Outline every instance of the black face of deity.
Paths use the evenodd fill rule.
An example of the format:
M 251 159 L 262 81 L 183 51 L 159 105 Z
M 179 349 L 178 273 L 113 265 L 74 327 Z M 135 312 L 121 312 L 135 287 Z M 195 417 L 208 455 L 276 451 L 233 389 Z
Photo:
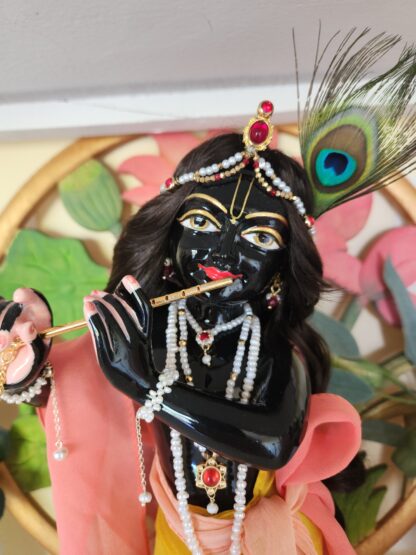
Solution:
M 218 303 L 239 302 L 253 300 L 267 290 L 277 272 L 282 271 L 287 259 L 286 245 L 289 238 L 289 231 L 284 202 L 277 199 L 271 199 L 256 183 L 252 175 L 242 174 L 234 180 L 211 185 L 201 184 L 185 199 L 172 230 L 170 250 L 174 269 L 184 287 L 189 287 L 225 277 L 235 277 L 233 284 L 223 289 L 206 294 L 211 302 Z

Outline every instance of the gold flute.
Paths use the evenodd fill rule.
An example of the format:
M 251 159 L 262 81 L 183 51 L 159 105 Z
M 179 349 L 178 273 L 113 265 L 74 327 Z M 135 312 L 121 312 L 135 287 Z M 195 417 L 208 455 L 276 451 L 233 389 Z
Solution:
M 150 303 L 153 308 L 159 307 L 181 299 L 184 299 L 204 293 L 225 287 L 232 284 L 233 278 L 224 278 L 224 279 L 212 281 L 208 283 L 195 286 L 169 294 L 150 299 Z M 20 348 L 26 344 L 20 338 L 16 337 L 8 347 L 0 352 L 0 394 L 3 392 L 6 379 L 8 366 L 15 359 Z M 87 322 L 84 320 L 79 320 L 67 324 L 56 326 L 44 330 L 38 334 L 44 339 L 49 339 L 73 331 L 87 327 Z

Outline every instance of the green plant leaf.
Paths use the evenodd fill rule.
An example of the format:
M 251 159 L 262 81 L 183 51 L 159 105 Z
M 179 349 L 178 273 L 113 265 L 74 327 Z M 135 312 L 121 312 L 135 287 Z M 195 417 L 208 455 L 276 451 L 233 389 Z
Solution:
M 36 415 L 36 411 L 35 406 L 23 403 L 19 405 L 18 410 L 20 416 L 31 415 Z
M 51 306 L 54 317 L 54 322 L 61 324 L 82 318 L 82 298 L 94 289 L 104 289 L 108 275 L 107 269 L 93 262 L 89 257 L 82 243 L 78 240 L 66 238 L 53 238 L 33 230 L 22 229 L 17 235 L 0 270 L 0 290 L 2 297 L 11 298 L 14 290 L 19 287 L 31 287 L 44 294 Z M 73 337 L 83 332 L 73 332 L 65 337 Z
M 329 392 L 342 396 L 350 402 L 354 404 L 365 402 L 372 398 L 374 395 L 374 391 L 372 387 L 363 380 L 352 373 L 338 368 L 332 368 L 331 372 L 331 376 L 328 388 Z
M 6 461 L 7 466 L 21 488 L 27 492 L 51 485 L 47 462 L 46 449 L 46 440 L 45 433 L 36 415 L 26 415 L 24 416 L 19 416 L 12 424 L 9 435 L 9 446 Z
M 384 264 L 384 279 L 394 299 L 396 307 L 400 315 L 403 328 L 405 345 L 404 351 L 406 356 L 412 363 L 416 365 L 416 309 L 408 292 L 400 277 L 396 271 L 392 263 L 389 257 Z
M 58 185 L 61 198 L 67 210 L 74 220 L 85 228 L 97 231 L 111 230 L 117 236 L 121 229 L 119 222 L 122 210 L 122 202 L 117 184 L 112 174 L 99 160 L 90 159 L 60 181 Z
M 372 387 L 379 388 L 384 384 L 386 371 L 382 366 L 364 359 L 351 360 L 333 355 L 331 355 L 332 364 L 337 367 L 350 372 L 367 383 Z
M 5 497 L 4 493 L 2 489 L 0 489 L 0 517 L 1 519 L 4 513 L 5 507 Z
M 348 330 L 352 330 L 362 310 L 362 306 L 358 297 L 353 297 L 346 308 L 341 317 L 340 321 Z
M 346 326 L 342 323 L 320 312 L 315 310 L 309 322 L 312 326 L 325 340 L 327 342 L 331 352 L 341 357 L 352 358 L 358 358 L 360 355 L 357 344 L 353 336 Z
M 366 480 L 360 487 L 349 493 L 333 493 L 334 500 L 344 517 L 347 535 L 353 545 L 357 545 L 361 541 L 374 529 L 376 522 L 378 512 L 382 501 L 387 490 L 385 486 L 373 489 L 376 483 L 386 471 L 387 465 L 378 465 L 367 470 Z
M 402 470 L 407 477 L 412 478 L 416 477 L 416 429 L 408 430 L 408 431 L 398 444 L 397 448 L 392 455 L 392 460 L 400 470 Z
M 396 447 L 398 446 L 407 434 L 407 430 L 403 427 L 388 421 L 373 419 L 362 420 L 362 427 L 363 439 L 374 441 L 391 446 Z

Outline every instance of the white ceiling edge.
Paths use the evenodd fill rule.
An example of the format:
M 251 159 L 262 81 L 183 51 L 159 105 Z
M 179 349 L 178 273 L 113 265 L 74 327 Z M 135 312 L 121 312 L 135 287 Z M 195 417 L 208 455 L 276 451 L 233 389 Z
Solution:
M 184 91 L 156 92 L 66 99 L 65 101 L 51 100 L 9 103 L 0 105 L 0 140 L 23 140 L 106 135 L 130 134 L 168 131 L 199 130 L 228 127 L 235 128 L 245 127 L 248 119 L 254 115 L 260 100 L 269 99 L 275 104 L 274 124 L 294 123 L 297 119 L 297 93 L 295 85 L 259 85 L 247 86 L 195 89 Z M 300 89 L 301 97 L 305 97 L 308 85 L 301 84 Z

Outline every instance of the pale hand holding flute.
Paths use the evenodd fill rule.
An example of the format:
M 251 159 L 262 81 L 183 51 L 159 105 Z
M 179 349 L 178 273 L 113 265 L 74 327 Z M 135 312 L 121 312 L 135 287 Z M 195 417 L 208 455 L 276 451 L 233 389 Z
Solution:
M 217 280 L 178 291 L 173 293 L 150 299 L 150 303 L 153 308 L 156 308 L 178 300 L 187 298 L 225 287 L 232 284 L 233 278 L 224 278 L 226 279 Z M 26 344 L 20 338 L 16 337 L 10 345 L 0 352 L 0 395 L 3 391 L 7 376 L 7 370 L 9 365 L 15 359 L 20 348 Z M 44 339 L 50 339 L 59 335 L 87 327 L 87 322 L 84 320 L 79 320 L 67 324 L 56 326 L 43 330 L 39 335 Z

